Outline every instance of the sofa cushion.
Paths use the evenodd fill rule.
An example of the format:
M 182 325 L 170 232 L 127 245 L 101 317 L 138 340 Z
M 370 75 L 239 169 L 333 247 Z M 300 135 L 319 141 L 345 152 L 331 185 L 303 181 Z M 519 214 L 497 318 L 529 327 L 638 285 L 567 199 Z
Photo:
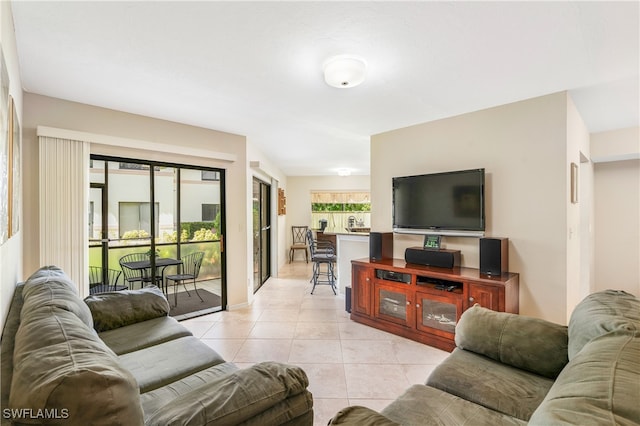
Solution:
M 192 374 L 169 384 L 141 394 L 140 398 L 145 418 L 147 418 L 173 400 L 178 397 L 185 394 L 222 376 L 232 373 L 239 369 L 235 364 L 228 362 L 224 362 Z
M 119 356 L 120 361 L 122 366 L 131 372 L 137 381 L 141 392 L 142 393 L 164 386 L 174 381 L 179 380 L 200 370 L 225 362 L 223 358 L 211 348 L 193 336 L 188 336 L 162 343 L 137 351 L 127 353 Z
M 568 327 L 569 339 L 568 355 L 571 360 L 591 339 L 615 330 L 625 330 L 632 333 L 640 330 L 640 300 L 631 294 L 618 290 L 606 290 L 601 292 L 594 293 L 588 296 L 577 305 L 572 313 Z
M 70 311 L 46 304 L 37 309 L 23 313 L 15 341 L 14 356 L 14 368 L 9 400 L 9 408 L 32 410 L 32 413 L 45 412 L 53 413 L 70 425 L 105 424 L 122 424 L 135 425 L 143 423 L 142 411 L 139 401 L 139 392 L 137 384 L 131 374 L 119 365 L 116 355 L 96 336 L 95 332 Z M 19 421 L 26 424 L 42 424 L 42 418 L 24 418 Z M 31 301 L 26 300 L 25 305 Z
M 345 408 L 344 408 L 331 418 L 328 424 L 331 425 L 343 425 L 358 426 L 362 425 L 373 426 L 400 426 L 399 424 L 390 420 L 381 414 L 369 408 L 361 406 L 350 406 Z
M 78 296 L 77 287 L 61 269 L 55 266 L 46 266 L 41 268 L 29 277 L 25 283 L 23 290 L 23 296 L 24 304 L 21 311 L 22 315 L 27 314 L 33 310 L 46 306 L 59 308 L 73 313 L 85 324 L 89 327 L 93 327 L 93 322 L 91 313 L 87 307 Z
M 588 343 L 584 347 L 564 369 L 540 406 L 530 418 L 530 425 L 638 425 L 640 416 L 640 334 L 633 335 L 623 330 L 619 330 L 597 337 Z
M 170 307 L 162 291 L 155 286 L 148 286 L 138 290 L 128 290 L 91 295 L 84 299 L 93 317 L 94 328 L 99 332 L 105 331 L 168 315 Z
M 440 426 L 457 425 L 490 425 L 494 426 L 511 425 L 527 425 L 524 421 L 492 410 L 429 386 L 421 385 L 413 385 L 408 390 L 389 405 L 383 409 L 381 413 L 390 420 L 403 425 L 418 425 L 425 426 L 436 425 Z
M 114 329 L 99 333 L 99 337 L 104 341 L 109 348 L 119 355 L 139 350 L 171 340 L 192 335 L 190 331 L 173 318 L 168 316 L 163 316 L 157 318 Z
M 475 353 L 456 348 L 443 362 L 434 369 L 427 380 L 426 384 L 467 400 L 522 420 L 528 420 L 532 414 L 542 401 L 553 384 L 553 380 L 507 365 Z
M 303 370 L 298 367 L 272 362 L 265 362 L 218 377 L 186 394 L 179 396 L 149 417 L 146 424 L 159 426 L 176 425 L 184 426 L 209 424 L 214 425 L 263 424 L 283 424 L 309 412 L 312 407 L 312 396 L 306 389 L 309 380 Z M 253 418 L 257 421 L 247 421 Z
M 498 312 L 475 305 L 463 313 L 456 327 L 455 340 L 457 347 L 483 355 L 500 362 L 550 378 L 555 378 L 568 361 L 567 350 L 568 342 L 567 327 L 556 324 L 540 319 L 532 318 L 504 312 Z

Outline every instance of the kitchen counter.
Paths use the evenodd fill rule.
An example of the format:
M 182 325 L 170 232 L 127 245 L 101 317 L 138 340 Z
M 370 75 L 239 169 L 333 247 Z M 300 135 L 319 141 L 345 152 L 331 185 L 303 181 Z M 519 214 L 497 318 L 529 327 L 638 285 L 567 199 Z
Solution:
M 357 227 L 350 230 L 346 228 L 326 228 L 323 232 L 326 235 L 362 235 L 369 236 L 370 228 L 361 227 Z M 322 232 L 321 230 L 316 230 L 316 232 Z
M 351 286 L 351 259 L 369 258 L 369 228 L 354 228 L 362 230 L 367 229 L 367 232 L 352 232 L 344 228 L 340 229 L 336 228 L 326 228 L 324 232 L 316 230 L 318 240 L 322 239 L 335 238 L 335 243 L 337 253 L 336 272 L 337 277 L 336 284 L 339 294 L 345 294 L 345 286 Z

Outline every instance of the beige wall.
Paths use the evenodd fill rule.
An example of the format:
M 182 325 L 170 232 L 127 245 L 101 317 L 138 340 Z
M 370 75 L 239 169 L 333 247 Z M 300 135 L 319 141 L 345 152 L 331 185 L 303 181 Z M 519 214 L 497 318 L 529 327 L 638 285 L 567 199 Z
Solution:
M 271 185 L 271 228 L 272 232 L 271 247 L 271 276 L 277 277 L 279 267 L 286 262 L 286 254 L 285 252 L 288 247 L 286 241 L 286 224 L 285 226 L 286 215 L 278 215 L 277 208 L 277 192 L 278 188 L 282 188 L 286 190 L 287 178 L 277 166 L 258 148 L 248 140 L 248 158 L 249 162 L 248 166 L 251 176 L 248 180 L 248 194 L 252 195 L 252 181 L 254 177 L 262 181 Z M 248 246 L 247 259 L 250 259 L 247 263 L 248 272 L 250 279 L 250 288 L 249 301 L 253 300 L 253 265 L 252 261 L 253 257 L 253 245 L 251 241 Z M 253 219 L 251 206 L 247 211 L 248 229 L 252 229 Z
M 8 240 L 0 246 L 0 330 L 3 326 L 16 283 L 23 280 L 22 255 L 23 236 L 25 228 L 24 222 L 20 220 L 20 230 Z M 19 123 L 23 123 L 22 114 L 23 107 L 22 86 L 19 69 L 13 23 L 11 12 L 11 3 L 3 0 L 0 4 L 0 42 L 9 79 L 9 94 L 14 99 L 15 107 L 18 117 Z
M 598 161 L 595 165 L 594 189 L 595 209 L 594 215 L 595 231 L 595 290 L 602 290 L 610 288 L 621 289 L 640 297 L 640 159 L 640 127 L 591 134 L 592 156 Z
M 392 227 L 391 206 L 391 177 L 398 176 L 482 167 L 486 169 L 486 236 L 509 237 L 509 270 L 520 273 L 520 313 L 562 323 L 567 321 L 567 210 L 568 188 L 567 129 L 568 97 L 564 92 L 550 95 L 459 116 L 409 127 L 373 136 L 371 143 L 371 169 L 376 171 L 371 177 L 372 205 L 372 228 L 382 231 L 390 231 Z M 444 237 L 446 248 L 461 249 L 463 266 L 479 267 L 478 238 Z M 396 234 L 394 240 L 394 256 L 402 258 L 406 247 L 420 245 L 423 237 Z
M 36 133 L 37 126 L 43 126 L 156 143 L 157 148 L 153 151 L 107 145 L 92 144 L 92 153 L 215 167 L 226 169 L 226 202 L 227 216 L 225 242 L 227 259 L 228 306 L 246 305 L 249 284 L 247 261 L 247 249 L 250 239 L 247 229 L 247 214 L 249 202 L 246 145 L 245 137 L 141 116 L 32 94 L 25 94 L 23 141 L 25 169 L 24 232 L 24 253 L 38 253 L 39 238 L 47 238 L 38 233 L 38 196 L 38 147 Z M 214 158 L 176 154 L 172 152 L 175 145 L 233 155 L 237 159 L 231 162 Z M 37 256 L 24 256 L 24 269 L 29 273 L 39 267 Z M 163 152 L 163 144 L 172 153 Z
M 593 207 L 591 194 L 593 193 L 592 178 L 593 172 L 590 160 L 590 137 L 587 129 L 571 98 L 567 96 L 567 124 L 565 178 L 565 201 L 567 212 L 567 247 L 566 254 L 567 258 L 566 277 L 567 299 L 566 322 L 568 322 L 574 307 L 591 292 L 592 284 L 591 268 L 593 235 L 592 216 Z M 577 202 L 571 202 L 571 166 L 573 162 L 578 168 L 576 176 L 577 182 Z

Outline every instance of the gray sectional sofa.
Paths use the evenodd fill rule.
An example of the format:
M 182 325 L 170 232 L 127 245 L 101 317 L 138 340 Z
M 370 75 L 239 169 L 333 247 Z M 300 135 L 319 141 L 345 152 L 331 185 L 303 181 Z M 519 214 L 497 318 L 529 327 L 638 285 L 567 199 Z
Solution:
M 365 407 L 353 406 L 341 410 L 329 422 L 333 425 L 510 425 L 640 425 L 640 299 L 621 291 L 609 290 L 588 295 L 573 311 L 568 327 L 514 314 L 496 312 L 477 306 L 467 309 L 456 326 L 456 348 L 431 374 L 424 385 L 414 385 L 379 413 Z
M 95 295 L 83 300 L 78 297 L 75 286 L 58 267 L 44 267 L 17 286 L 2 335 L 1 360 L 2 424 L 127 425 L 308 425 L 313 423 L 312 394 L 307 390 L 308 378 L 303 370 L 295 366 L 273 362 L 265 362 L 243 369 L 225 361 L 212 349 L 195 337 L 183 326 L 168 315 L 169 306 L 161 291 L 156 287 Z

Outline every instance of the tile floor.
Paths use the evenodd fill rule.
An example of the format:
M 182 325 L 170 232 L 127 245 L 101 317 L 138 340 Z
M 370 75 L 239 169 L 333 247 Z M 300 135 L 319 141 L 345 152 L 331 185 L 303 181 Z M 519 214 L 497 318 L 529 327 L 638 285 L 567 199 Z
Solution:
M 309 282 L 311 268 L 303 261 L 283 266 L 278 278 L 270 278 L 257 293 L 253 304 L 248 308 L 221 312 L 182 321 L 194 334 L 228 360 L 242 367 L 266 360 L 282 361 L 300 366 L 306 371 L 310 381 L 309 389 L 313 393 L 315 417 L 313 425 L 325 425 L 338 410 L 349 405 L 362 405 L 378 410 L 382 409 L 413 383 L 424 383 L 431 370 L 447 356 L 447 352 L 353 322 L 346 311 L 344 296 L 334 296 L 329 286 L 317 286 L 314 296 L 310 294 L 311 286 Z

